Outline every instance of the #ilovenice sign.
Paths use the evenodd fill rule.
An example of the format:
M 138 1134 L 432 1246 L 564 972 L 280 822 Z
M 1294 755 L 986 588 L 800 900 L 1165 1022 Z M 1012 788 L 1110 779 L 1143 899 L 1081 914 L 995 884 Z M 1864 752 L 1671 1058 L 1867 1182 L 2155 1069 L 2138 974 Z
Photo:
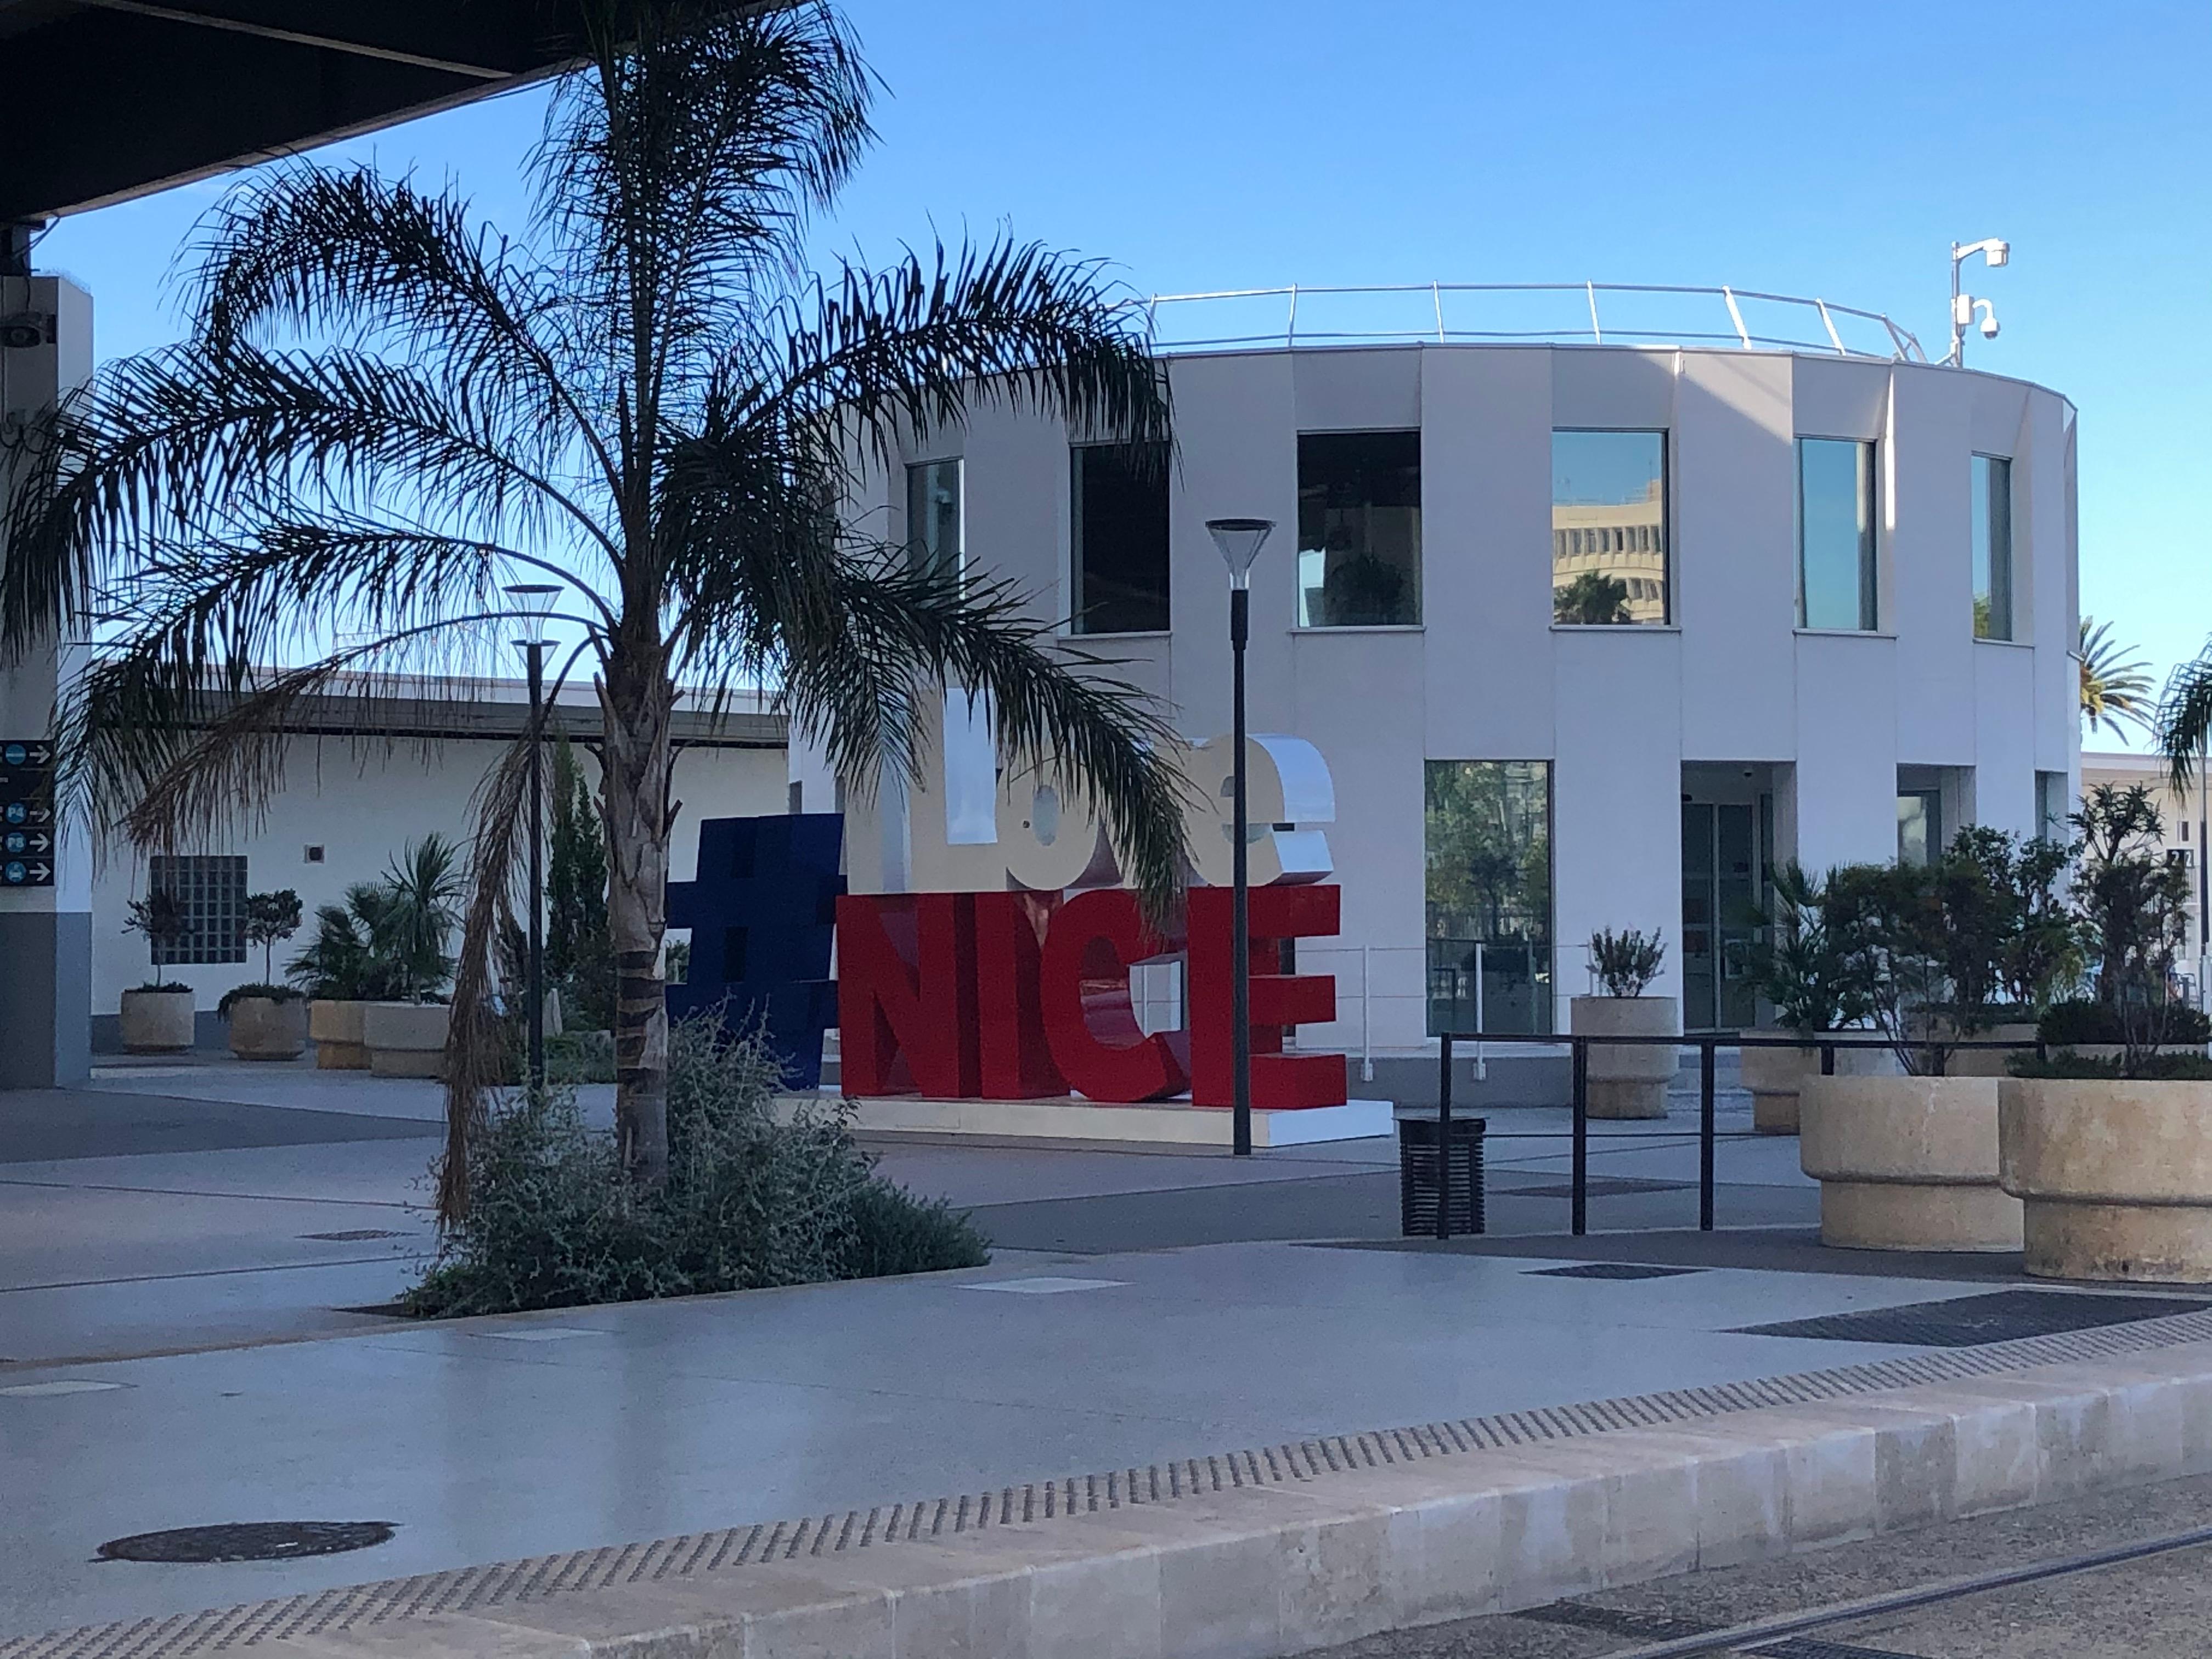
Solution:
M 1227 817 L 1228 742 L 1217 739 L 1173 757 L 1188 778 L 1194 881 L 1177 921 L 1164 933 L 1149 926 L 1099 823 L 1079 805 L 1013 769 L 969 790 L 969 809 L 950 775 L 945 794 L 947 823 L 969 820 L 957 854 L 971 890 L 850 894 L 837 871 L 844 824 L 834 813 L 704 823 L 696 880 L 669 886 L 668 921 L 692 932 L 688 981 L 668 991 L 672 1014 L 718 1011 L 726 1021 L 761 1020 L 803 1088 L 817 1080 L 822 1031 L 833 1016 L 842 1032 L 842 1090 L 850 1095 L 1012 1100 L 1079 1095 L 1097 1103 L 1139 1103 L 1188 1096 L 1197 1107 L 1227 1107 L 1233 1102 L 1232 927 Z M 1316 750 L 1298 738 L 1255 737 L 1246 752 L 1251 797 L 1250 1014 L 1253 1104 L 1269 1110 L 1340 1105 L 1346 1098 L 1345 1061 L 1340 1054 L 1284 1051 L 1291 1029 L 1336 1018 L 1334 976 L 1283 971 L 1289 941 L 1336 934 L 1341 908 L 1320 823 L 1334 820 L 1333 785 Z M 1145 1030 L 1132 994 L 1132 968 L 1172 959 L 1182 966 L 1186 1018 L 1178 1030 Z M 827 979 L 834 938 L 837 980 Z

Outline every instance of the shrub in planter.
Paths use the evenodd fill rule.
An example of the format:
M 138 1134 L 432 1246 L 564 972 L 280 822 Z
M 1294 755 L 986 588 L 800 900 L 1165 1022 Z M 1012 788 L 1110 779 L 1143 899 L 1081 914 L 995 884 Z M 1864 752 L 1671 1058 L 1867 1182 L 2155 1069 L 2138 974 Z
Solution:
M 159 967 L 185 942 L 191 930 L 190 915 L 181 900 L 171 890 L 157 888 L 128 903 L 125 931 L 140 933 L 148 941 L 150 959 L 158 977 L 120 995 L 118 1021 L 124 1049 L 134 1053 L 165 1053 L 191 1049 L 195 1042 L 196 997 L 190 984 L 158 978 Z
M 841 1109 L 807 1103 L 781 1121 L 773 1105 L 782 1082 L 781 1065 L 760 1032 L 725 1038 L 709 1021 L 683 1021 L 672 1029 L 669 1099 L 670 1177 L 659 1190 L 641 1191 L 624 1175 L 612 1136 L 581 1124 L 569 1089 L 553 1087 L 538 1101 L 512 1093 L 472 1144 L 470 1212 L 443 1240 L 439 1256 L 405 1301 L 416 1315 L 449 1317 L 983 1265 L 988 1243 L 966 1218 L 939 1202 L 921 1200 L 878 1176 Z
M 1869 1002 L 1850 970 L 1850 963 L 1825 919 L 1825 885 L 1791 861 L 1776 868 L 1771 883 L 1774 899 L 1764 920 L 1764 936 L 1754 943 L 1747 960 L 1756 991 L 1773 1009 L 1775 1024 L 1745 1034 L 1752 1038 L 1808 1037 L 1838 1032 L 1858 1024 L 1869 1013 Z M 1820 1050 L 1814 1046 L 1787 1048 L 1753 1042 L 1741 1049 L 1741 1082 L 1753 1095 L 1754 1130 L 1766 1133 L 1797 1133 L 1800 1126 L 1799 1092 L 1804 1078 L 1820 1072 Z M 1863 1069 L 1863 1055 L 1850 1048 L 1837 1049 L 1836 1068 L 1845 1073 Z
M 2118 1044 L 2124 1075 L 2136 1075 L 2146 1060 L 2168 1044 L 2197 1041 L 2203 1021 L 2171 994 L 2176 966 L 2189 945 L 2191 884 L 2189 871 L 2166 863 L 2159 849 L 2163 822 L 2147 788 L 2104 785 L 2090 792 L 2071 820 L 2081 832 L 2081 856 L 2074 883 L 2075 896 L 2088 938 L 2095 969 L 2095 1002 L 2102 1008 L 2100 1045 Z
M 1663 963 L 1664 946 L 1660 935 L 1632 929 L 1619 933 L 1601 929 L 1590 940 L 1590 963 L 1605 994 L 1573 997 L 1571 1006 L 1572 1030 L 1578 1036 L 1668 1036 L 1679 1030 L 1675 999 L 1644 995 Z M 1657 1043 L 1591 1044 L 1588 1052 L 1588 1109 L 1589 1116 L 1605 1119 L 1648 1119 L 1665 1117 L 1667 1088 L 1678 1067 L 1674 1046 Z
M 228 1024 L 229 1048 L 239 1058 L 252 1060 L 290 1060 L 304 1052 L 307 1037 L 307 1005 L 302 993 L 295 988 L 254 981 L 234 987 L 222 995 L 216 1012 Z

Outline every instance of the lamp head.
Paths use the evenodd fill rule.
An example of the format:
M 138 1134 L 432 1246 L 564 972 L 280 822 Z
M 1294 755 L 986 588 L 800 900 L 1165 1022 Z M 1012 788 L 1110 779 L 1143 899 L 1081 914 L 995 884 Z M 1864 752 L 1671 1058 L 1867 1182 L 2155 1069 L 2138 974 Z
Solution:
M 562 590 L 559 586 L 548 583 L 509 584 L 501 589 L 509 604 L 510 614 L 528 623 L 529 636 L 516 642 L 523 647 L 544 643 L 544 627 Z
M 1275 526 L 1273 520 L 1246 518 L 1227 518 L 1206 520 L 1206 528 L 1228 568 L 1233 588 L 1249 587 L 1250 568 Z

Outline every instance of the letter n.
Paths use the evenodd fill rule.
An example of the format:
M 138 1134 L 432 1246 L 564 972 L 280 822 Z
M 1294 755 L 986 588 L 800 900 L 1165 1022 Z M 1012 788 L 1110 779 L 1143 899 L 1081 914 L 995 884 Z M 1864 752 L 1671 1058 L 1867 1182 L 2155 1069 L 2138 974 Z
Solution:
M 975 996 L 975 917 L 972 894 L 931 894 L 842 896 L 837 902 L 838 984 L 842 1091 L 852 1096 L 912 1093 L 942 1098 L 973 1098 L 979 1091 Z

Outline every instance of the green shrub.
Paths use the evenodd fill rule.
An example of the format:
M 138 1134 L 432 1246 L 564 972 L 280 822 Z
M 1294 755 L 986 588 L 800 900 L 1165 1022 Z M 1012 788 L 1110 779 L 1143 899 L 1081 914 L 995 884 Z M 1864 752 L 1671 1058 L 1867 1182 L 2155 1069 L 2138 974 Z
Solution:
M 2039 1035 L 2046 1046 L 2056 1048 L 2089 1044 L 2123 1045 L 2126 1041 L 2126 1027 L 2118 1006 L 2097 1000 L 2079 997 L 2052 1004 L 2039 1024 Z M 2165 1011 L 2164 1042 L 2181 1047 L 2197 1047 L 2212 1040 L 2212 1018 L 2185 1004 L 2173 1002 Z
M 544 1042 L 547 1080 L 556 1085 L 610 1084 L 616 1082 L 613 1042 L 611 1031 L 601 1030 L 582 1030 L 547 1036 Z M 520 1018 L 514 1022 L 519 1033 L 524 1030 Z M 522 1061 L 518 1058 L 516 1075 L 520 1076 Z
M 941 1203 L 921 1200 L 879 1176 L 853 1137 L 846 1110 L 809 1103 L 780 1123 L 770 1109 L 781 1079 L 780 1062 L 758 1031 L 728 1040 L 711 1021 L 684 1021 L 672 1030 L 668 1113 L 670 1178 L 659 1192 L 638 1193 L 623 1173 L 612 1135 L 583 1126 L 568 1089 L 553 1088 L 541 1103 L 509 1096 L 474 1147 L 470 1214 L 444 1239 L 437 1259 L 404 1301 L 412 1313 L 440 1317 L 561 1307 L 983 1265 L 988 1244 L 968 1219 Z
M 1591 967 L 1607 997 L 1626 999 L 1640 997 L 1657 976 L 1663 961 L 1664 947 L 1658 932 L 1647 935 L 1637 928 L 1618 933 L 1601 928 L 1592 935 L 1589 944 Z
M 227 1019 L 236 1001 L 249 999 L 264 999 L 281 1002 L 300 1000 L 304 994 L 295 988 L 266 982 L 249 982 L 234 986 L 222 994 L 217 1006 L 217 1013 Z
M 2117 1080 L 2124 1077 L 2146 1080 L 2212 1080 L 2212 1060 L 2201 1054 L 2161 1053 L 2140 1056 L 2134 1071 L 2129 1073 L 2123 1057 L 2105 1060 L 2081 1056 L 2063 1048 L 2045 1060 L 2038 1060 L 2033 1054 L 2016 1054 L 2008 1061 L 2012 1075 L 2026 1079 L 2087 1080 Z

